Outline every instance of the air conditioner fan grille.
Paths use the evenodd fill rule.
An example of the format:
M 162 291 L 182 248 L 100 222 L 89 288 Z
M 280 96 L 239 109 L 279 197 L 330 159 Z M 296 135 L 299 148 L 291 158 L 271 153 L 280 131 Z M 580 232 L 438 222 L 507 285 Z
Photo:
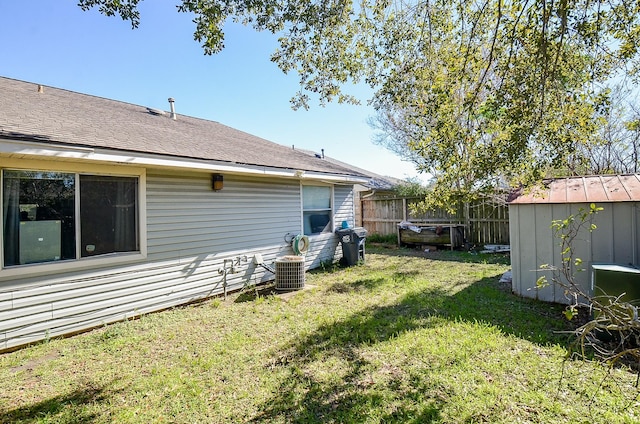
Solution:
M 286 256 L 275 261 L 275 290 L 298 290 L 304 288 L 305 280 L 304 257 L 298 256 Z

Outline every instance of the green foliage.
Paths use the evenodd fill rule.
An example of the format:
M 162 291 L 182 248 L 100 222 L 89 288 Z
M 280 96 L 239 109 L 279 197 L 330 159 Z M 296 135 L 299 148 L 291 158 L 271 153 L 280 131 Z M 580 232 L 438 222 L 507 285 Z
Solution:
M 584 170 L 589 146 L 601 142 L 598 130 L 612 104 L 606 82 L 624 72 L 636 78 L 640 72 L 640 3 L 626 0 L 603 1 L 549 2 L 541 0 L 488 0 L 481 2 L 441 1 L 336 0 L 181 0 L 177 10 L 194 15 L 194 38 L 201 43 L 206 54 L 218 53 L 224 46 L 223 24 L 229 19 L 278 35 L 280 46 L 271 58 L 283 72 L 298 74 L 301 88 L 291 101 L 294 108 L 307 108 L 312 96 L 322 104 L 330 101 L 359 103 L 357 99 L 343 90 L 347 83 L 365 83 L 376 91 L 370 102 L 379 114 L 373 123 L 380 131 L 378 141 L 435 177 L 434 194 L 429 200 L 437 206 L 447 205 L 453 197 L 473 197 L 484 190 L 506 184 L 527 185 L 556 170 L 571 172 Z M 136 7 L 139 0 L 80 0 L 81 8 L 99 7 L 102 13 L 129 19 L 135 28 L 139 20 Z
M 576 316 L 578 315 L 578 309 L 574 305 L 570 305 L 565 309 L 563 313 L 566 319 L 570 321 Z
M 380 131 L 379 142 L 398 152 L 409 150 L 416 155 L 407 154 L 421 170 L 435 176 L 434 196 L 429 199 L 437 206 L 447 205 L 455 195 L 473 199 L 480 192 L 510 184 L 527 185 L 543 176 L 548 170 L 566 166 L 574 157 L 579 145 L 595 142 L 594 134 L 596 126 L 595 109 L 606 106 L 607 95 L 594 90 L 590 76 L 594 66 L 604 65 L 579 38 L 563 36 L 557 22 L 545 15 L 545 5 L 514 2 L 505 5 L 501 0 L 480 3 L 419 3 L 416 10 L 409 7 L 396 25 L 407 25 L 398 30 L 414 50 L 396 63 L 397 71 L 387 78 L 373 102 L 378 111 L 377 127 Z M 428 29 L 416 24 L 414 14 L 422 13 Z
M 562 267 L 560 271 L 563 276 L 568 280 L 571 286 L 572 296 L 576 302 L 579 297 L 589 296 L 579 286 L 573 283 L 573 273 L 584 271 L 581 267 L 583 262 L 581 258 L 575 257 L 575 242 L 579 236 L 582 229 L 585 228 L 588 232 L 592 232 L 598 228 L 593 221 L 596 214 L 604 209 L 591 203 L 588 209 L 580 208 L 576 214 L 571 214 L 567 218 L 559 220 L 553 220 L 551 225 L 554 235 L 560 242 Z
M 337 271 L 339 269 L 339 265 L 338 262 L 331 260 L 325 260 L 320 263 L 320 267 L 319 268 L 321 272 L 330 273 Z
M 78 6 L 85 11 L 98 6 L 98 11 L 106 16 L 112 16 L 119 15 L 123 20 L 131 22 L 132 28 L 138 28 L 140 21 L 140 16 L 137 8 L 139 3 L 142 0 L 78 0 Z
M 536 287 L 537 289 L 541 289 L 550 285 L 550 284 L 547 277 L 543 275 L 536 280 Z M 546 269 L 547 268 L 542 268 L 542 265 L 541 267 L 542 269 Z
M 416 181 L 406 181 L 396 186 L 394 190 L 397 195 L 401 197 L 414 198 L 425 198 L 431 191 L 431 189 Z

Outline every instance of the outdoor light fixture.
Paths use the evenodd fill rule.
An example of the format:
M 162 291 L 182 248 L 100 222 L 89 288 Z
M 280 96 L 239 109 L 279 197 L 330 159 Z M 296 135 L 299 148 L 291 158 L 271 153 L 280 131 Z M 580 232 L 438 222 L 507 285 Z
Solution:
M 213 174 L 212 177 L 212 189 L 215 191 L 219 191 L 223 189 L 223 175 L 221 174 Z

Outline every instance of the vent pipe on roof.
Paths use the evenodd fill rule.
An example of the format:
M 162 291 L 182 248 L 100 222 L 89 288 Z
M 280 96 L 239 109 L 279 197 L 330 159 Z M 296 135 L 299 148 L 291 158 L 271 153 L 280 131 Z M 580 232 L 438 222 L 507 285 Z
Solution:
M 321 149 L 322 157 L 323 160 L 325 158 L 324 149 Z
M 176 120 L 177 118 L 175 111 L 175 107 L 174 104 L 175 100 L 174 99 L 170 97 L 168 100 L 170 105 L 171 117 L 171 119 Z
M 44 91 L 44 86 L 40 84 L 38 84 L 37 92 L 39 93 L 43 93 Z

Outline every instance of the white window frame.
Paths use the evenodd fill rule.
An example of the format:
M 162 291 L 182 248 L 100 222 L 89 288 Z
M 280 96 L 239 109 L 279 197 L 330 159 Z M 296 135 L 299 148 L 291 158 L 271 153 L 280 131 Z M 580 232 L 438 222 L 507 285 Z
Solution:
M 0 280 L 4 280 L 18 277 L 28 277 L 119 264 L 141 261 L 147 258 L 146 189 L 146 168 L 99 164 L 86 164 L 66 162 L 58 162 L 34 160 L 9 159 L 0 169 L 0 187 L 4 187 L 3 170 L 12 170 L 25 171 L 34 170 L 56 172 L 74 173 L 78 176 L 82 174 L 110 176 L 131 177 L 138 177 L 138 223 L 139 251 L 133 252 L 119 252 L 106 254 L 93 257 L 82 257 L 78 255 L 75 259 L 4 267 L 4 230 L 0 231 Z M 80 242 L 78 229 L 79 223 L 79 202 L 76 200 L 76 250 Z M 3 190 L 0 188 L 0 204 L 3 204 Z M 78 187 L 76 183 L 76 197 L 78 194 Z
M 300 195 L 301 215 L 300 213 L 301 221 L 301 234 L 305 234 L 304 231 L 304 213 L 313 210 L 321 210 L 319 209 L 315 209 L 305 210 L 304 205 L 304 187 L 326 187 L 330 189 L 329 199 L 330 203 L 329 209 L 322 209 L 322 211 L 328 210 L 330 215 L 329 220 L 330 227 L 329 231 L 324 231 L 320 233 L 315 233 L 307 235 L 310 237 L 314 237 L 321 236 L 327 234 L 333 234 L 334 228 L 335 223 L 334 222 L 335 211 L 334 210 L 334 196 L 335 198 L 334 190 L 334 186 L 330 184 L 316 183 L 312 183 L 308 182 L 300 185 Z

